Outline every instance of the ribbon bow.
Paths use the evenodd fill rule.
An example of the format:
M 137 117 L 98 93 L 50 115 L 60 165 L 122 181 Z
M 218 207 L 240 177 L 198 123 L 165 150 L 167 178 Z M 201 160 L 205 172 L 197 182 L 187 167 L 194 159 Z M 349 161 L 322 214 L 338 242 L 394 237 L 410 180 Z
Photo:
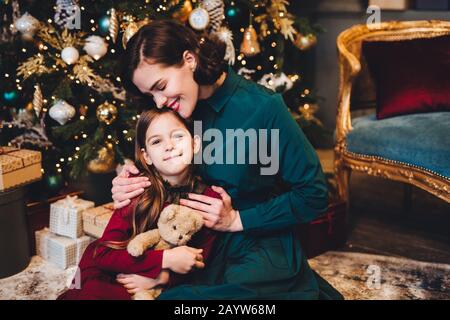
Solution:
M 62 207 L 65 208 L 73 209 L 76 208 L 76 202 L 78 198 L 78 196 L 74 195 L 76 196 L 68 196 L 60 201 Z M 68 225 L 70 222 L 70 218 L 68 210 L 63 210 L 59 216 L 62 221 L 63 224 Z

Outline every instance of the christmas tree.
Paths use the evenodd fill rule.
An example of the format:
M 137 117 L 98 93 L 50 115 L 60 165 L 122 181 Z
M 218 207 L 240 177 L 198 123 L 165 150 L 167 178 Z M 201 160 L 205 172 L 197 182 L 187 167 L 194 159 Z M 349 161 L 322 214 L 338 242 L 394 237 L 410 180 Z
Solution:
M 173 19 L 187 25 L 200 34 L 217 34 L 227 45 L 225 60 L 239 73 L 272 89 L 285 94 L 285 99 L 295 118 L 303 128 L 320 128 L 320 123 L 314 116 L 317 107 L 313 92 L 302 85 L 298 74 L 286 75 L 283 71 L 285 67 L 285 50 L 287 46 L 294 46 L 300 50 L 307 50 L 315 45 L 320 28 L 310 24 L 307 19 L 297 17 L 289 12 L 289 1 L 283 0 L 224 0 L 138 0 L 126 1 L 82 0 L 32 1 L 2 0 L 0 5 L 2 22 L 0 40 L 0 84 L 1 101 L 0 116 L 0 145 L 11 145 L 35 149 L 43 151 L 43 172 L 47 187 L 57 190 L 71 177 L 76 179 L 84 173 L 109 173 L 127 158 L 133 158 L 134 126 L 143 106 L 129 98 L 121 85 L 120 72 L 120 57 L 129 39 L 143 25 L 157 19 Z

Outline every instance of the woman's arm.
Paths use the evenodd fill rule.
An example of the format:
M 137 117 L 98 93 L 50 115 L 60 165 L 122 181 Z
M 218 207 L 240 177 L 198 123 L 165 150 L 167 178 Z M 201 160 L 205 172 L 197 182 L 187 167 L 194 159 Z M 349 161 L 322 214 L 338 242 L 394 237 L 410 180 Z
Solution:
M 301 223 L 309 222 L 315 218 L 327 208 L 327 188 L 325 178 L 319 161 L 315 151 L 290 113 L 280 94 L 273 94 L 265 107 L 265 128 L 279 130 L 279 176 L 291 187 L 290 191 L 254 207 L 240 211 L 240 217 L 244 230 L 256 230 L 261 231 L 279 229 Z

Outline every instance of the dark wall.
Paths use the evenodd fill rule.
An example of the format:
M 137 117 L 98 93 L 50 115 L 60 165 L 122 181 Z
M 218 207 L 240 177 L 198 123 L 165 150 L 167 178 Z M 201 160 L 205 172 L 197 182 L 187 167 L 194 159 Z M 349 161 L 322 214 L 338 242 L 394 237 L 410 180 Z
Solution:
M 314 57 L 313 62 L 314 65 L 312 77 L 315 89 L 318 95 L 325 99 L 320 105 L 318 116 L 329 130 L 334 130 L 337 104 L 338 88 L 338 68 L 336 42 L 339 33 L 355 24 L 365 23 L 368 17 L 366 13 L 367 1 L 351 0 L 319 0 L 309 1 L 304 1 L 303 7 L 295 1 L 290 2 L 298 13 L 308 11 L 317 22 L 326 29 L 326 32 L 318 36 L 318 43 L 313 52 Z M 392 20 L 427 20 L 431 19 L 444 20 L 450 20 L 450 11 L 424 11 L 409 10 L 405 11 L 381 11 L 381 22 Z

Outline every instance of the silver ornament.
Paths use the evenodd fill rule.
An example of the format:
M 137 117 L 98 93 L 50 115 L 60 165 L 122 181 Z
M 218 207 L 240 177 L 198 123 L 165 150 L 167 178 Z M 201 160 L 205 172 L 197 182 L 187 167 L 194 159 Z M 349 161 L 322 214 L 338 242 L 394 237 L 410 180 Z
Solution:
M 16 21 L 14 25 L 16 29 L 20 32 L 25 39 L 31 39 L 34 35 L 39 25 L 39 21 L 27 12 L 18 19 Z
M 49 116 L 56 121 L 61 125 L 63 125 L 72 118 L 74 117 L 76 112 L 74 107 L 63 100 L 57 100 L 54 105 L 50 108 L 49 112 Z
M 107 53 L 108 45 L 105 40 L 101 37 L 99 36 L 93 35 L 86 38 L 84 47 L 83 48 L 87 53 L 90 56 L 97 60 L 104 56 Z

